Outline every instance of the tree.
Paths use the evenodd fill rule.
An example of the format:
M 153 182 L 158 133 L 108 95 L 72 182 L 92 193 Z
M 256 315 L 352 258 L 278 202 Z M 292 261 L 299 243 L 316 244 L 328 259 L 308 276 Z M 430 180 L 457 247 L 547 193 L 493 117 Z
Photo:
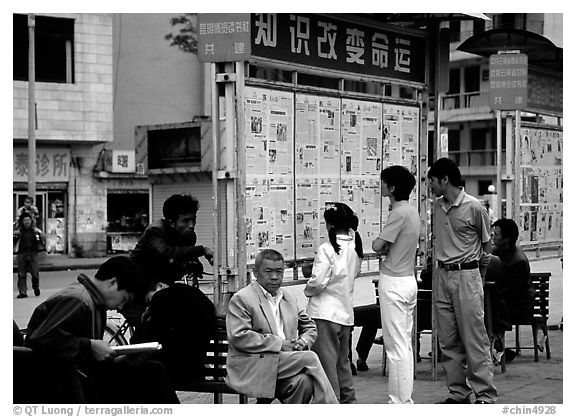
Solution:
M 193 13 L 172 17 L 170 20 L 171 25 L 175 28 L 179 28 L 177 33 L 170 33 L 165 36 L 165 40 L 170 41 L 170 46 L 174 46 L 184 52 L 196 54 L 198 49 L 197 28 L 197 14 Z

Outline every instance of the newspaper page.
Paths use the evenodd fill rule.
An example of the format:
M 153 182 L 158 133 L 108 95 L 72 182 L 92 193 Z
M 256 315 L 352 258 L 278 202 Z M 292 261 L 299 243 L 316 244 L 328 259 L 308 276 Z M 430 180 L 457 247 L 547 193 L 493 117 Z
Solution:
M 250 174 L 293 175 L 293 93 L 249 87 L 245 90 L 245 120 L 246 142 L 246 174 Z
M 314 257 L 319 243 L 319 206 L 318 197 L 319 195 L 317 178 L 297 178 L 295 183 L 296 193 L 296 259 Z
M 253 263 L 258 252 L 264 249 L 274 249 L 281 253 L 286 259 L 294 259 L 294 191 L 291 178 L 287 177 L 270 178 L 264 174 L 257 176 L 247 176 L 246 183 L 246 234 L 247 258 L 249 263 Z
M 383 106 L 383 125 L 382 138 L 383 160 L 383 168 L 392 165 L 402 165 L 409 169 L 412 174 L 418 178 L 418 147 L 420 119 L 418 107 L 389 104 L 386 102 Z M 389 212 L 388 208 L 390 203 L 388 198 L 382 199 L 382 224 L 386 223 L 388 218 Z M 410 203 L 417 205 L 418 180 L 417 184 L 409 199 Z
M 245 88 L 245 117 L 246 161 L 246 175 L 266 174 L 269 159 L 268 142 L 266 135 L 267 131 L 266 124 L 267 120 L 266 109 L 266 90 L 251 88 Z
M 520 230 L 520 242 L 541 242 L 562 240 L 563 204 L 563 132 L 558 130 L 530 128 L 521 128 L 520 162 L 520 217 L 518 225 Z

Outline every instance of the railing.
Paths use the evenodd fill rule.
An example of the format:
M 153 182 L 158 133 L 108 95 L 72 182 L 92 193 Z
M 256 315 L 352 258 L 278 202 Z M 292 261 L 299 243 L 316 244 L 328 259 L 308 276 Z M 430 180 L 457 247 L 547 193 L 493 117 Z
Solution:
M 441 109 L 446 110 L 463 109 L 478 108 L 488 106 L 489 96 L 488 98 L 489 92 L 467 92 L 469 93 L 448 94 L 441 97 L 442 101 Z
M 455 162 L 458 166 L 477 167 L 487 166 L 494 167 L 497 165 L 497 153 L 496 149 L 487 149 L 483 150 L 455 151 L 449 151 L 448 157 Z M 501 161 L 504 165 L 506 156 L 505 150 L 502 150 L 502 154 Z

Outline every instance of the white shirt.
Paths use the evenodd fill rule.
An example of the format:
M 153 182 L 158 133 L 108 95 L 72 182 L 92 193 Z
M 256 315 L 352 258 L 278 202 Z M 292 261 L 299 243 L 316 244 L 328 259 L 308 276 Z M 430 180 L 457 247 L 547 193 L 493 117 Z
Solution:
M 323 243 L 319 248 L 313 267 L 312 276 L 309 280 L 304 291 L 309 300 L 306 311 L 311 318 L 326 320 L 346 326 L 353 326 L 354 322 L 353 307 L 353 296 L 354 282 L 360 270 L 361 261 L 355 250 L 354 232 L 350 230 L 350 235 L 340 234 L 336 236 L 340 251 L 337 255 L 330 241 Z
M 277 291 L 276 296 L 273 296 L 265 289 L 258 283 L 264 294 L 269 304 L 273 314 L 275 322 L 278 332 L 278 336 L 279 336 L 286 341 L 286 337 L 283 328 L 283 322 L 279 308 L 279 304 L 283 297 L 283 292 L 280 290 Z

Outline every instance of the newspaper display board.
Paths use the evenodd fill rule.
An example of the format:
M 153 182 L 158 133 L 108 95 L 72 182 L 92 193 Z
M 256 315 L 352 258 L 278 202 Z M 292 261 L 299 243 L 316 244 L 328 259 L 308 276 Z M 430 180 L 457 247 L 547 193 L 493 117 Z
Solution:
M 298 93 L 291 93 L 246 86 L 245 103 L 246 147 L 246 238 L 249 263 L 253 262 L 256 254 L 264 248 L 275 248 L 288 259 L 313 258 L 321 242 L 328 238 L 323 217 L 326 201 L 341 201 L 349 205 L 357 214 L 360 220 L 359 231 L 363 240 L 365 252 L 371 252 L 371 243 L 379 234 L 382 222 L 387 220 L 389 204 L 381 198 L 380 172 L 383 167 L 394 164 L 406 165 L 413 174 L 417 175 L 419 124 L 419 108 L 415 107 Z M 411 202 L 417 205 L 416 192 L 411 195 Z
M 520 155 L 520 214 L 519 223 L 520 235 L 519 242 L 545 242 L 562 240 L 563 208 L 563 131 L 532 128 L 522 128 L 520 134 L 521 138 Z
M 247 87 L 245 101 L 246 163 L 246 240 L 248 261 L 252 263 L 258 251 L 267 248 L 278 250 L 287 259 L 294 259 L 294 208 L 293 171 L 294 167 L 293 152 L 293 113 L 294 105 L 293 94 L 279 91 Z

